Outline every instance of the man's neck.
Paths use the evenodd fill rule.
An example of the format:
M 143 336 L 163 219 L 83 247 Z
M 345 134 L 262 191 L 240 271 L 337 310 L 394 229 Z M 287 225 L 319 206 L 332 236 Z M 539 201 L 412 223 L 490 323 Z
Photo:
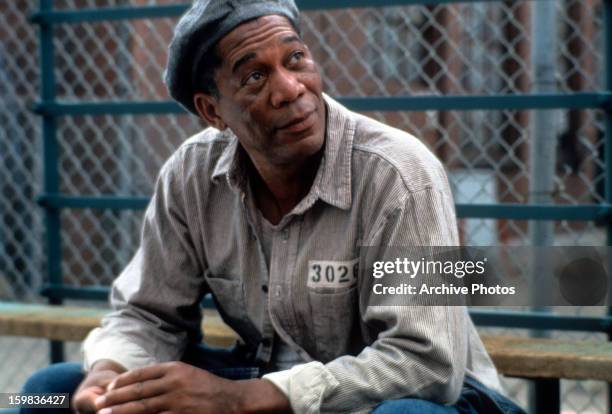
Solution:
M 265 218 L 273 224 L 277 224 L 288 213 L 307 195 L 313 183 L 320 164 L 323 150 L 304 162 L 288 165 L 273 166 L 267 165 L 254 166 L 253 179 L 251 183 L 256 203 Z

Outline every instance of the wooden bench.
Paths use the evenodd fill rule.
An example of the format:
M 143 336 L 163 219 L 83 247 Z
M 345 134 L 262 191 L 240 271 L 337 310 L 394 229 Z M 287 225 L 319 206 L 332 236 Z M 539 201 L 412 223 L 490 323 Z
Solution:
M 509 376 L 545 381 L 550 380 L 552 386 L 560 379 L 593 380 L 612 382 L 612 342 L 593 342 L 502 336 L 482 336 L 483 341 L 493 361 L 501 374 Z M 0 335 L 33 337 L 64 341 L 82 341 L 89 331 L 98 326 L 102 317 L 108 310 L 102 309 L 66 306 L 32 305 L 0 302 Z M 206 343 L 212 346 L 227 347 L 234 343 L 237 336 L 221 319 L 215 310 L 205 309 L 203 327 Z M 558 411 L 558 403 L 549 402 L 547 411 Z
M 82 341 L 91 330 L 99 326 L 102 318 L 109 310 L 105 308 L 99 308 L 26 304 L 6 302 L 0 302 L 0 335 L 33 337 L 61 341 Z M 227 347 L 232 345 L 237 337 L 234 331 L 223 322 L 217 311 L 205 308 L 202 328 L 205 333 L 205 344 L 217 347 Z

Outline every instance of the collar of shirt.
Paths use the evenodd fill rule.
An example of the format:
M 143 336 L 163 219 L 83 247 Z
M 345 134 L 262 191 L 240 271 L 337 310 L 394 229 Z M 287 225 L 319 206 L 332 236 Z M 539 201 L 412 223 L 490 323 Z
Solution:
M 291 214 L 301 214 L 311 207 L 317 199 L 321 200 L 340 209 L 349 209 L 351 204 L 351 158 L 355 128 L 355 120 L 342 109 L 341 105 L 324 93 L 327 112 L 325 148 L 323 156 L 312 187 L 308 194 L 293 210 Z M 215 181 L 218 177 L 225 176 L 229 186 L 233 191 L 240 192 L 243 198 L 247 192 L 245 187 L 248 182 L 245 170 L 243 157 L 247 156 L 238 144 L 238 138 L 228 129 L 221 134 L 228 134 L 230 142 L 218 159 L 211 178 Z

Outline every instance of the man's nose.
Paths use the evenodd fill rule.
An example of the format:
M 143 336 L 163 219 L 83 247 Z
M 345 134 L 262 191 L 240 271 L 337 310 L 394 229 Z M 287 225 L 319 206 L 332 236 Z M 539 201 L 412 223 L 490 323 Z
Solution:
M 284 70 L 279 70 L 274 73 L 272 77 L 271 88 L 271 102 L 273 107 L 277 108 L 294 101 L 300 97 L 305 92 L 305 87 L 296 74 L 290 71 Z

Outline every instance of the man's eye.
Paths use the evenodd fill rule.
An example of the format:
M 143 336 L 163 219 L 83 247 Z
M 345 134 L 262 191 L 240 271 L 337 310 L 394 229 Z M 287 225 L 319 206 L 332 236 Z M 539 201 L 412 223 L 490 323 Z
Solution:
M 290 63 L 296 63 L 300 61 L 304 58 L 304 52 L 303 52 L 299 51 L 301 52 L 296 52 L 292 54 L 290 59 Z
M 253 72 L 247 77 L 243 83 L 245 85 L 255 84 L 256 83 L 263 79 L 263 74 L 259 72 Z

